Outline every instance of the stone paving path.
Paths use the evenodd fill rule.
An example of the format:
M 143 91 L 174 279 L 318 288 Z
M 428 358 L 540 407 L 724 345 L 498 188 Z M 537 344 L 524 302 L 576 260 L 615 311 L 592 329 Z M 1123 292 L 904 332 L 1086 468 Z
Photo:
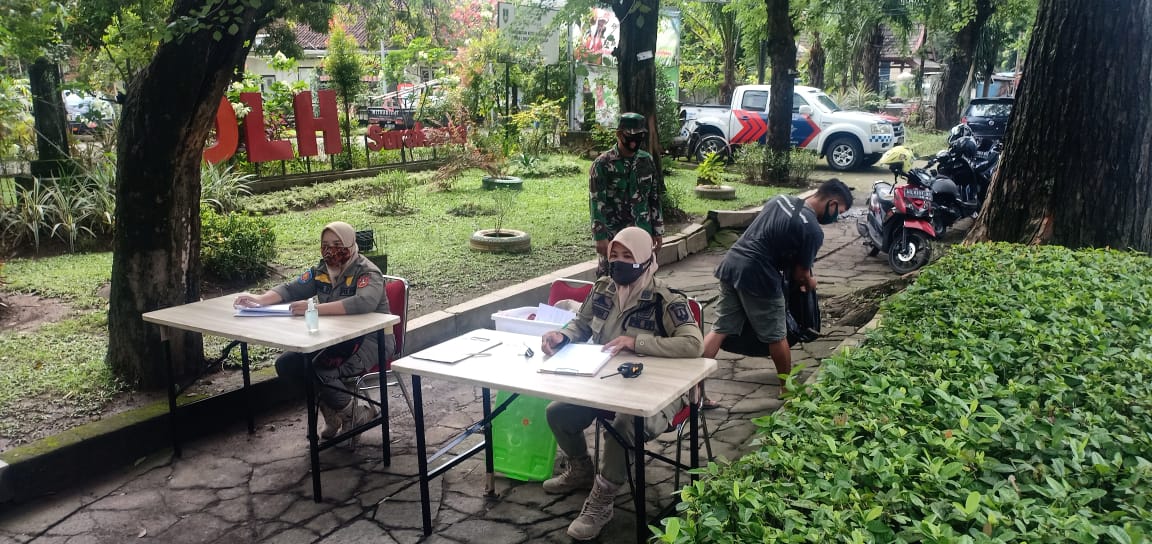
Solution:
M 497 478 L 497 498 L 484 497 L 483 459 L 470 459 L 431 484 L 435 534 L 421 541 L 419 495 L 415 483 L 417 471 L 411 415 L 398 393 L 390 398 L 393 458 L 390 467 L 380 466 L 380 433 L 366 433 L 355 449 L 339 447 L 322 452 L 324 502 L 312 502 L 303 404 L 260 416 L 256 433 L 248 436 L 241 423 L 222 433 L 187 444 L 183 458 L 173 461 L 164 453 L 140 460 L 133 469 L 114 474 L 70 492 L 0 513 L 0 544 L 32 542 L 70 544 L 116 542 L 222 543 L 259 541 L 293 543 L 469 543 L 573 542 L 564 531 L 579 510 L 586 492 L 554 497 L 543 492 L 539 484 Z M 750 450 L 755 428 L 752 419 L 780 409 L 779 384 L 771 360 L 720 353 L 719 370 L 708 382 L 709 396 L 725 407 L 705 412 L 715 454 L 721 459 L 733 459 Z M 868 258 L 855 232 L 854 218 L 826 227 L 826 240 L 815 269 L 825 300 L 895 278 L 882 258 Z M 434 448 L 480 417 L 480 389 L 425 379 L 425 398 L 436 405 L 428 412 L 450 414 L 439 421 L 428 421 L 428 441 Z M 705 325 L 711 324 L 711 304 L 718 294 L 712 272 L 723 256 L 723 250 L 710 249 L 661 268 L 659 276 L 705 303 Z M 794 363 L 806 365 L 802 375 L 810 375 L 843 341 L 859 339 L 857 329 L 824 324 L 825 338 L 794 349 Z M 616 516 L 599 538 L 599 542 L 630 542 L 634 537 L 634 515 L 629 496 L 618 497 Z M 673 503 L 672 470 L 651 464 L 647 472 L 650 513 Z M 649 446 L 673 457 L 676 444 L 674 434 L 665 434 Z

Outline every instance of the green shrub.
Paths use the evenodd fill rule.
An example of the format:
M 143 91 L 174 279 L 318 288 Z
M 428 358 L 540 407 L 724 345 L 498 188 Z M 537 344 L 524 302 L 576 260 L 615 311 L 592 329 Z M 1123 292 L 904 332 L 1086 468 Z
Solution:
M 222 167 L 218 165 L 203 164 L 201 171 L 201 201 L 221 214 L 239 210 L 242 197 L 251 195 L 250 184 L 256 177 L 252 174 L 246 174 L 234 169 L 233 166 Z
M 716 185 L 720 184 L 723 172 L 723 159 L 720 154 L 713 152 L 709 152 L 701 163 L 697 167 L 697 185 Z
M 233 213 L 221 215 L 216 213 L 209 208 L 203 208 L 201 212 L 201 262 L 206 273 L 213 277 L 224 280 L 243 280 L 259 278 L 266 274 L 269 262 L 276 256 L 275 243 L 277 239 L 271 227 L 271 222 L 265 218 Z
M 713 464 L 702 470 L 705 477 L 682 490 L 681 518 L 665 520 L 658 539 L 667 542 L 1147 542 L 1152 536 L 1152 512 L 1148 489 L 1152 471 L 1152 380 L 1145 379 L 1152 362 L 1150 257 L 1134 253 L 996 244 L 957 247 L 936 265 L 925 268 L 914 285 L 884 303 L 882 323 L 863 346 L 825 361 L 819 382 L 796 397 L 780 412 L 757 420 L 759 450 L 724 466 Z
M 378 215 L 403 215 L 415 212 L 415 208 L 411 206 L 411 189 L 413 185 L 408 173 L 403 171 L 389 171 L 380 174 L 373 179 L 371 184 L 374 195 L 367 208 L 369 212 Z
M 74 251 L 77 240 L 81 237 L 95 238 L 97 232 L 107 232 L 108 218 L 104 215 L 112 198 L 105 187 L 87 178 L 32 178 L 29 184 L 16 186 L 14 201 L 11 205 L 0 205 L 0 238 L 15 247 L 31 244 L 34 250 L 38 250 L 43 238 L 56 238 L 68 244 L 70 250 Z

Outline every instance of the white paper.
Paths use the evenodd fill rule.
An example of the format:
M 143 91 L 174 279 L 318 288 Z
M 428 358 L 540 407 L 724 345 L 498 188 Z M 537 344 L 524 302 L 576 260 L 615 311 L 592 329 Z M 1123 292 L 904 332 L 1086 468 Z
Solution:
M 487 356 L 485 352 L 501 344 L 501 341 L 478 334 L 470 333 L 431 347 L 410 356 L 414 358 L 431 361 L 452 364 L 480 354 Z
M 547 304 L 539 304 L 535 313 L 535 320 L 538 321 L 563 325 L 566 324 L 577 315 L 573 312 L 552 306 Z
M 266 316 L 292 316 L 289 303 L 272 305 L 251 307 L 241 307 L 235 309 L 235 316 L 259 317 Z
M 638 61 L 642 61 L 653 58 L 653 51 L 650 50 L 637 53 L 636 57 Z
M 603 345 L 595 344 L 569 343 L 543 362 L 543 365 L 539 372 L 585 376 L 595 376 L 613 355 L 609 352 L 603 351 Z

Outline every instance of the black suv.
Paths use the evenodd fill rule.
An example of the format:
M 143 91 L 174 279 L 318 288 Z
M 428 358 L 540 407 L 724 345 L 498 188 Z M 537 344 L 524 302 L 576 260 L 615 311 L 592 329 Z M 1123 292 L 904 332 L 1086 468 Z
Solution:
M 1013 107 L 1014 98 L 1010 97 L 974 98 L 964 113 L 961 122 L 967 124 L 972 130 L 980 150 L 986 150 L 1004 138 Z

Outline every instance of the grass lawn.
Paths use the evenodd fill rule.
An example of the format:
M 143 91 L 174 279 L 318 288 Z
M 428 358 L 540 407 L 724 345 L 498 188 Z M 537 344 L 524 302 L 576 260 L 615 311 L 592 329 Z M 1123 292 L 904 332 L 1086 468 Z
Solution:
M 377 179 L 363 178 L 249 197 L 246 202 L 252 209 L 308 209 L 267 215 L 277 235 L 277 264 L 293 272 L 319 261 L 318 237 L 324 224 L 343 219 L 358 228 L 374 228 L 378 244 L 389 254 L 389 273 L 410 279 L 414 296 L 425 301 L 424 307 L 413 307 L 414 316 L 436 310 L 454 295 L 477 296 L 488 291 L 593 258 L 594 253 L 590 235 L 587 183 L 589 161 L 554 157 L 548 162 L 569 162 L 570 174 L 525 180 L 523 189 L 503 226 L 528 232 L 532 238 L 532 253 L 520 255 L 502 255 L 471 252 L 467 243 L 474 230 L 495 227 L 495 215 L 459 216 L 448 212 L 467 204 L 492 209 L 490 193 L 480 188 L 480 172 L 462 178 L 451 192 L 436 192 L 430 184 L 418 184 L 410 188 L 405 203 L 416 211 L 402 215 L 379 215 L 372 212 L 380 203 Z M 0 436 L 8 435 L 24 401 L 45 394 L 77 406 L 78 413 L 94 409 L 122 388 L 105 369 L 107 301 L 97 294 L 110 279 L 111 253 L 101 252 L 38 258 L 19 258 L 4 263 L 2 293 L 29 293 L 66 300 L 77 309 L 77 315 L 31 332 L 0 331 Z M 787 189 L 744 185 L 732 174 L 726 182 L 737 187 L 737 201 L 705 201 L 692 195 L 696 177 L 693 171 L 676 168 L 667 179 L 670 194 L 679 195 L 681 209 L 699 218 L 712 209 L 737 209 L 758 204 Z M 269 278 L 252 286 L 253 291 L 282 282 L 283 278 Z M 254 360 L 267 364 L 272 351 L 254 350 Z M 427 174 L 415 174 L 412 180 L 427 180 Z M 211 353 L 216 343 L 210 343 L 205 350 Z

